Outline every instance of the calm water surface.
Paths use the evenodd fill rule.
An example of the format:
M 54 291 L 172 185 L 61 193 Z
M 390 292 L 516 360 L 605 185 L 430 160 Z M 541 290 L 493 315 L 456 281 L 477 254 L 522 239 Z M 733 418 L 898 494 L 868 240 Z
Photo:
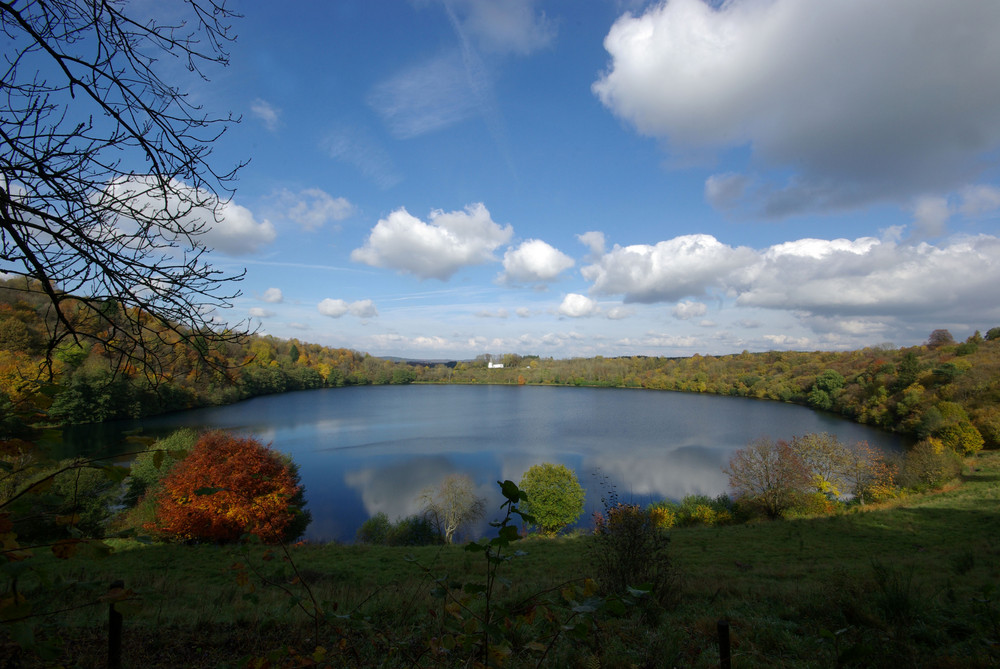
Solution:
M 517 480 L 532 465 L 548 461 L 573 468 L 587 492 L 587 510 L 580 524 L 587 526 L 592 512 L 601 508 L 602 476 L 615 485 L 621 498 L 644 502 L 693 494 L 717 495 L 727 490 L 727 477 L 722 471 L 732 452 L 760 435 L 782 440 L 810 432 L 830 432 L 847 442 L 865 440 L 886 450 L 902 449 L 900 437 L 798 406 L 739 398 L 640 390 L 518 386 L 367 386 L 317 390 L 255 398 L 235 405 L 196 410 L 134 422 L 84 427 L 66 431 L 70 446 L 83 452 L 121 452 L 122 431 L 139 427 L 147 434 L 159 436 L 181 427 L 226 429 L 256 437 L 293 457 L 299 465 L 313 521 L 307 533 L 308 539 L 351 541 L 363 520 L 382 510 L 392 519 L 419 512 L 418 494 L 455 471 L 469 474 L 493 511 L 502 502 L 496 480 Z M 474 533 L 487 531 L 485 521 Z

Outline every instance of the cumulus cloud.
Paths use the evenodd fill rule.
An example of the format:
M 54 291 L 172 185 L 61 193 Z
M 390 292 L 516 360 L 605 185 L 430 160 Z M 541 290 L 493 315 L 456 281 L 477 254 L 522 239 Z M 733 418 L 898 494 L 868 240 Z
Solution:
M 378 313 L 373 301 L 369 299 L 362 300 L 349 303 L 341 299 L 326 298 L 318 304 L 318 311 L 323 315 L 335 318 L 339 318 L 348 314 L 361 318 L 369 318 L 376 317 Z
M 500 280 L 507 283 L 531 283 L 551 281 L 564 271 L 572 267 L 575 263 L 571 258 L 543 241 L 535 239 L 529 239 L 516 248 L 507 250 L 503 259 L 504 272 L 500 276 Z
M 307 188 L 296 193 L 284 188 L 274 196 L 274 200 L 282 210 L 285 217 L 307 230 L 315 230 L 330 222 L 344 220 L 354 213 L 354 206 L 346 198 L 340 197 L 335 198 L 321 189 L 315 188 Z
M 265 290 L 260 297 L 261 301 L 268 303 L 281 303 L 283 300 L 283 292 L 278 288 L 272 287 Z
M 248 310 L 249 315 L 253 317 L 261 318 L 265 318 L 273 316 L 274 312 L 263 308 L 257 307 L 253 307 Z
M 947 322 L 974 312 L 987 319 L 1000 318 L 1000 307 L 994 299 L 995 287 L 1000 280 L 1000 238 L 991 235 L 951 236 L 938 244 L 901 242 L 893 237 L 824 240 L 809 238 L 782 243 L 760 250 L 724 245 L 711 236 L 681 237 L 651 246 L 614 248 L 593 265 L 583 268 L 584 276 L 595 282 L 592 291 L 602 294 L 620 294 L 631 302 L 669 302 L 711 293 L 738 306 L 790 311 L 808 325 L 818 318 L 839 319 L 870 331 L 888 319 Z M 672 310 L 678 318 L 703 316 L 705 307 L 700 302 L 684 300 Z M 845 334 L 863 334 L 862 330 L 839 329 Z
M 686 300 L 679 303 L 673 308 L 672 313 L 675 318 L 682 320 L 688 320 L 704 316 L 707 312 L 707 307 L 704 303 L 689 301 Z
M 270 131 L 274 131 L 279 127 L 281 111 L 263 99 L 256 98 L 251 106 L 251 111 L 265 126 Z
M 190 230 L 203 230 L 196 238 L 208 248 L 232 255 L 252 254 L 276 239 L 275 227 L 267 220 L 258 222 L 251 211 L 231 200 L 221 201 L 212 194 L 176 181 L 171 182 L 166 192 L 160 188 L 158 180 L 150 176 L 136 176 L 115 181 L 95 197 L 111 210 L 121 212 L 120 224 L 130 225 L 130 216 L 141 212 L 143 216 L 158 220 L 172 219 Z
M 577 235 L 577 239 L 588 248 L 592 256 L 598 256 L 604 253 L 605 249 L 605 236 L 603 232 L 595 231 L 590 231 Z
M 583 277 L 593 282 L 593 290 L 600 294 L 623 294 L 626 302 L 650 303 L 679 300 L 686 297 L 705 295 L 714 287 L 723 287 L 727 275 L 752 263 L 757 255 L 750 248 L 726 246 L 710 235 L 697 234 L 678 237 L 652 245 L 615 246 L 612 250 L 581 270 Z
M 773 247 L 762 254 L 760 261 L 748 275 L 748 283 L 737 288 L 737 305 L 798 310 L 826 316 L 935 316 L 943 319 L 958 313 L 996 314 L 998 310 L 993 294 L 1000 277 L 1000 238 L 980 234 L 973 237 L 954 237 L 941 244 L 901 244 L 894 241 L 865 238 L 849 242 L 845 240 L 802 240 Z
M 558 309 L 558 314 L 574 318 L 585 317 L 595 315 L 598 311 L 598 305 L 594 300 L 584 295 L 574 293 L 570 293 L 565 296 Z
M 509 224 L 502 227 L 492 220 L 489 212 L 482 203 L 470 205 L 463 211 L 444 212 L 440 210 L 432 211 L 427 223 L 408 213 L 405 208 L 398 209 L 377 223 L 363 247 L 353 250 L 351 260 L 373 266 L 389 268 L 424 278 L 434 278 L 445 281 L 462 267 L 493 262 L 495 249 L 509 241 L 514 231 Z
M 652 5 L 641 15 L 625 14 L 616 21 L 604 40 L 612 61 L 592 88 L 604 105 L 645 135 L 663 139 L 675 154 L 750 146 L 753 165 L 777 169 L 782 176 L 728 173 L 706 181 L 706 197 L 717 207 L 774 216 L 861 205 L 884 200 L 907 202 L 920 194 L 947 192 L 968 182 L 984 166 L 983 157 L 1000 146 L 1000 87 L 993 85 L 1000 63 L 994 27 L 1000 23 L 1000 3 L 978 2 L 949 3 L 905 0 L 844 0 L 816 3 L 794 0 L 707 2 L 700 0 L 673 0 Z

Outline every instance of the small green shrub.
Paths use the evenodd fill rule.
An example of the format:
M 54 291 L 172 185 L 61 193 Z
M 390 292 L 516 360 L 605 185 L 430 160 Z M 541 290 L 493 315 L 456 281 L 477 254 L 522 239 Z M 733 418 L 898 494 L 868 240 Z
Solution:
M 363 523 L 356 534 L 356 540 L 361 543 L 376 545 L 393 546 L 419 546 L 439 544 L 443 542 L 443 538 L 430 518 L 415 515 L 400 519 L 393 523 L 384 512 L 378 512 Z
M 386 545 L 388 535 L 392 528 L 392 524 L 387 515 L 383 512 L 378 512 L 366 520 L 359 528 L 356 533 L 356 540 L 361 543 L 376 545 Z
M 527 498 L 523 505 L 525 512 L 534 517 L 536 521 L 535 525 L 545 534 L 554 535 L 567 526 L 577 521 L 584 511 L 585 492 L 573 471 L 564 465 L 557 465 L 550 463 L 544 463 L 529 468 L 522 477 L 518 487 L 526 493 Z
M 189 452 L 198 440 L 198 432 L 189 428 L 183 428 L 155 442 L 150 450 L 139 454 L 132 463 L 130 473 L 125 482 L 125 492 L 121 502 L 127 507 L 134 507 L 148 490 L 156 486 L 159 482 L 179 460 L 183 453 Z

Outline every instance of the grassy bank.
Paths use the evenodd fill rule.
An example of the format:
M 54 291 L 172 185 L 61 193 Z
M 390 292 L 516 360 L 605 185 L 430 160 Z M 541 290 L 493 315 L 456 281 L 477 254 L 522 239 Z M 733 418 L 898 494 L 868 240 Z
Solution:
M 731 620 L 735 667 L 919 666 L 924 667 L 997 666 L 1000 654 L 1000 452 L 986 452 L 970 460 L 962 479 L 944 490 L 842 515 L 737 526 L 672 529 L 671 555 L 682 577 L 676 601 L 664 608 L 641 604 L 622 616 L 600 611 L 585 643 L 559 639 L 546 656 L 546 665 L 655 666 L 717 667 L 716 620 Z M 46 570 L 102 586 L 121 578 L 140 600 L 125 608 L 125 654 L 127 666 L 233 666 L 242 657 L 289 644 L 301 650 L 324 646 L 332 664 L 407 666 L 417 656 L 421 665 L 432 665 L 426 647 L 444 610 L 443 601 L 430 596 L 436 576 L 453 583 L 482 581 L 484 558 L 455 547 L 392 548 L 371 546 L 301 545 L 290 547 L 287 556 L 279 549 L 117 543 L 113 555 L 102 560 L 46 560 Z M 586 536 L 551 540 L 527 539 L 517 546 L 528 554 L 500 568 L 512 585 L 499 590 L 500 601 L 536 603 L 530 597 L 592 574 L 587 554 L 592 540 Z M 67 655 L 86 666 L 104 661 L 106 608 L 90 607 L 53 616 L 51 623 L 67 641 Z M 91 595 L 78 586 L 62 589 L 57 583 L 44 589 L 48 605 L 66 607 Z M 527 650 L 535 637 L 529 627 L 512 636 L 523 644 L 509 659 L 510 666 L 533 666 L 540 653 Z M 317 629 L 307 612 L 311 600 L 305 585 L 330 618 Z M 545 607 L 552 616 L 572 616 L 570 605 Z M 26 579 L 28 598 L 39 600 Z

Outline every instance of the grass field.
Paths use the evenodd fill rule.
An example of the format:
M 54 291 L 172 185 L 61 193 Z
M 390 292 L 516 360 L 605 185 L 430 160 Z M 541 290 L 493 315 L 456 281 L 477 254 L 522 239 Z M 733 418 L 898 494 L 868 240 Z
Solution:
M 734 667 L 994 667 L 1000 665 L 1000 452 L 986 452 L 970 460 L 962 478 L 943 490 L 840 515 L 733 526 L 672 529 L 670 553 L 679 578 L 676 590 L 661 602 L 640 602 L 621 612 L 611 606 L 582 614 L 563 584 L 575 582 L 579 594 L 593 573 L 588 556 L 593 538 L 526 539 L 515 546 L 526 553 L 499 568 L 511 584 L 499 586 L 493 602 L 507 604 L 513 613 L 499 622 L 509 646 L 508 666 L 598 666 L 602 667 L 719 666 L 716 626 L 720 618 L 731 622 Z M 71 608 L 94 597 L 80 582 L 103 588 L 120 578 L 137 599 L 124 606 L 124 665 L 133 667 L 238 666 L 240 659 L 277 649 L 272 666 L 305 666 L 317 646 L 326 650 L 314 658 L 331 666 L 464 666 L 471 654 L 437 648 L 443 637 L 456 638 L 455 627 L 468 624 L 472 613 L 450 609 L 430 592 L 438 585 L 484 581 L 484 558 L 457 546 L 406 548 L 306 544 L 280 549 L 148 544 L 118 541 L 112 556 L 98 560 L 39 560 L 47 574 L 67 579 L 31 589 L 31 578 L 21 579 L 26 597 L 53 609 Z M 50 631 L 66 640 L 65 661 L 83 666 L 102 665 L 107 642 L 107 604 L 59 613 L 47 619 Z M 467 598 L 471 612 L 481 612 L 482 595 Z M 309 614 L 313 600 L 323 606 L 323 621 Z M 567 628 L 586 620 L 586 631 L 577 637 Z M 288 647 L 306 655 L 298 660 Z

